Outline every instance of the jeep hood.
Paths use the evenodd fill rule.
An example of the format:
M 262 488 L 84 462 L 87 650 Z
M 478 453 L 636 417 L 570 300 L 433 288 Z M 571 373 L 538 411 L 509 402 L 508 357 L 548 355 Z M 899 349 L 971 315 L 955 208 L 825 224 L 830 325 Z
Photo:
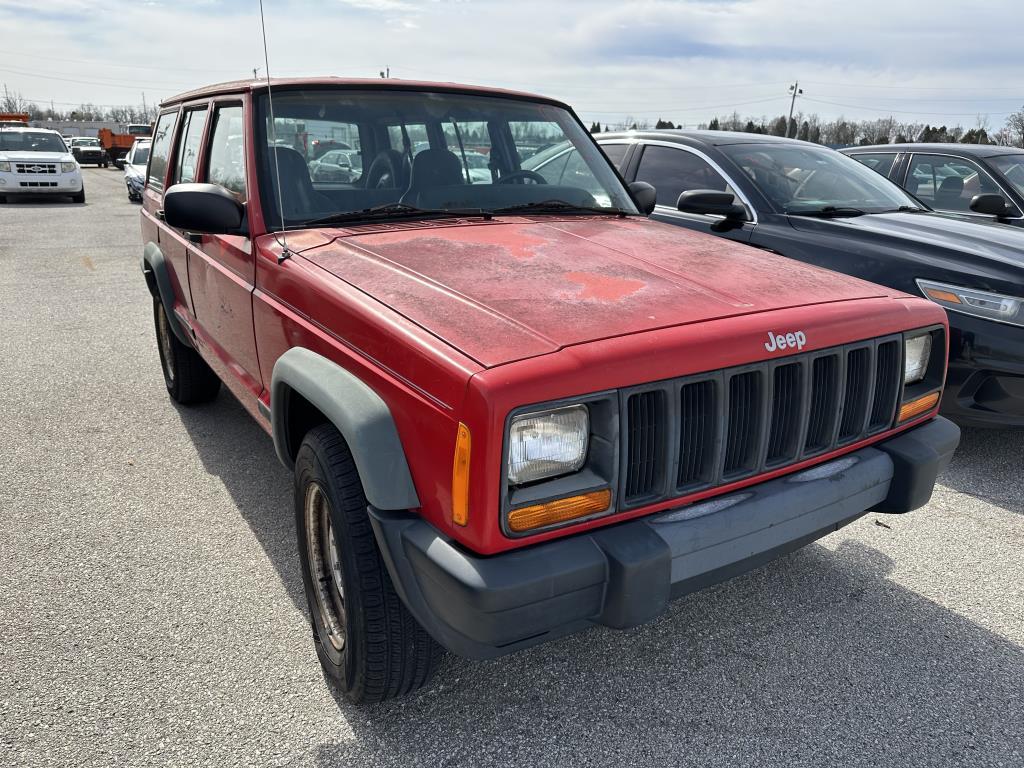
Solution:
M 487 367 L 552 352 L 566 346 L 677 325 L 798 306 L 892 295 L 898 292 L 853 278 L 793 261 L 748 246 L 640 218 L 566 218 L 508 218 L 485 221 L 441 221 L 360 226 L 341 230 L 314 230 L 329 242 L 303 250 L 301 256 L 358 288 Z

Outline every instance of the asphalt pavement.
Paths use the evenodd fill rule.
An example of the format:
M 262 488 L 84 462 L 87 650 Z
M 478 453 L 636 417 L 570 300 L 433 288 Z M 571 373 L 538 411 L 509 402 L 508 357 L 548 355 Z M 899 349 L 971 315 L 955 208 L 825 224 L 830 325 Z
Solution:
M 485 664 L 447 657 L 430 686 L 411 697 L 361 710 L 335 698 L 324 683 L 310 640 L 296 552 L 289 474 L 276 461 L 270 439 L 225 391 L 214 404 L 192 409 L 175 407 L 164 392 L 153 333 L 151 303 L 140 272 L 139 208 L 127 200 L 120 171 L 87 169 L 85 206 L 49 200 L 0 207 L 0 766 L 686 766 L 1024 766 L 1024 432 L 965 431 L 962 445 L 928 507 L 905 516 L 868 515 L 847 528 L 751 574 L 674 602 L 665 617 L 628 633 L 597 629 Z

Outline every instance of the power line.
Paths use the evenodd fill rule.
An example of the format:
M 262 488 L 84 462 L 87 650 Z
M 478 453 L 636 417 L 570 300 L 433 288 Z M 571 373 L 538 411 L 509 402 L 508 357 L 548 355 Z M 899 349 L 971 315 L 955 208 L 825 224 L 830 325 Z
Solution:
M 4 67 L 0 67 L 0 71 L 23 76 L 66 82 L 110 88 L 122 88 L 137 91 L 139 86 L 139 82 L 131 83 L 125 83 L 110 81 L 86 80 L 60 77 L 42 74 L 35 72 L 28 72 Z M 150 87 L 150 89 L 172 94 L 184 90 L 195 87 L 195 83 L 187 85 L 165 87 Z

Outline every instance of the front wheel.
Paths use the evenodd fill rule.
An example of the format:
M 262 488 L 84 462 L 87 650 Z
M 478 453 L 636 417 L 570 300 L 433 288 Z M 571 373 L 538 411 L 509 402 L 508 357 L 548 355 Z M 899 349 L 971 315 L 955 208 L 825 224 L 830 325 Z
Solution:
M 78 204 L 85 204 L 85 193 L 84 188 L 80 192 L 73 195 L 71 197 L 72 202 Z
M 375 703 L 419 689 L 429 680 L 440 660 L 443 650 L 413 618 L 397 594 L 378 549 L 367 511 L 367 503 L 352 455 L 342 435 L 329 423 L 308 432 L 296 456 L 295 481 L 295 505 L 299 551 L 315 646 L 325 676 L 337 686 L 350 701 L 359 704 Z
M 172 399 L 184 405 L 196 404 L 213 400 L 218 393 L 221 381 L 194 349 L 185 345 L 174 335 L 162 302 L 158 298 L 154 298 L 154 317 L 159 354 L 166 388 Z

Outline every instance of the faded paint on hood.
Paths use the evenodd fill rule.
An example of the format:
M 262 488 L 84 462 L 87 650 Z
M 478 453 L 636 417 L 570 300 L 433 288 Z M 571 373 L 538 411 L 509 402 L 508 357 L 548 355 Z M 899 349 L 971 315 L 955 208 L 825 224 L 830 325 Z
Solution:
M 332 231 L 337 239 L 301 253 L 307 259 L 379 300 L 486 367 L 556 351 L 564 346 L 677 325 L 789 307 L 896 294 L 893 290 L 790 260 L 748 246 L 638 218 L 620 219 L 604 217 L 580 219 L 499 219 L 489 222 L 431 222 L 424 227 L 378 225 Z

